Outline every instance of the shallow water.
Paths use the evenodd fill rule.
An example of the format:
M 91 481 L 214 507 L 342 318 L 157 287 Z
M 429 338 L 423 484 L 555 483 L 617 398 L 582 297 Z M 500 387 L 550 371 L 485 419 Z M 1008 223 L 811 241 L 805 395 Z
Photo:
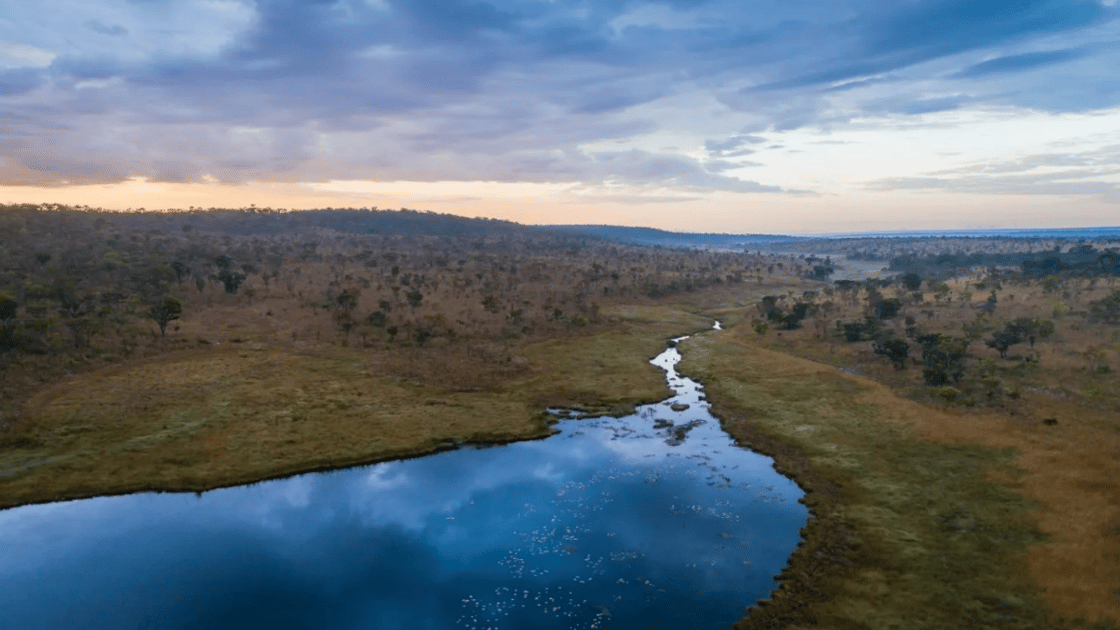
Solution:
M 624 418 L 568 419 L 556 424 L 561 433 L 548 439 L 486 448 L 468 448 L 422 458 L 297 477 L 201 494 L 142 494 L 24 507 L 0 512 L 0 628 L 299 628 L 442 629 L 726 628 L 743 616 L 747 607 L 771 592 L 808 516 L 795 483 L 773 471 L 771 459 L 734 446 L 709 413 L 700 385 L 675 373 L 678 351 L 670 349 L 652 361 L 666 370 L 674 397 Z

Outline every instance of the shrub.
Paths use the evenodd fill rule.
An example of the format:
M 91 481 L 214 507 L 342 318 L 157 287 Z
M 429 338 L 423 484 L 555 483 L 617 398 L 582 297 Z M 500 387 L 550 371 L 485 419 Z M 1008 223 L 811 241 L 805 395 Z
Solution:
M 962 394 L 961 391 L 954 387 L 946 385 L 936 388 L 935 395 L 945 401 L 950 403 L 959 400 Z

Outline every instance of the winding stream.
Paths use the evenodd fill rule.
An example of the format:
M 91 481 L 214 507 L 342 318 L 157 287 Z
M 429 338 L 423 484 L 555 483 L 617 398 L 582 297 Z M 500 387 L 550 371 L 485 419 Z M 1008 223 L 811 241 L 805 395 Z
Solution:
M 773 471 L 771 459 L 735 446 L 710 414 L 701 385 L 676 373 L 680 354 L 672 347 L 651 361 L 665 370 L 674 396 L 623 418 L 560 419 L 559 434 L 544 440 L 447 452 L 423 458 L 295 477 L 201 494 L 141 494 L 23 507 L 0 512 L 0 629 L 265 628 L 287 629 L 648 629 L 726 628 L 744 615 L 747 607 L 771 592 L 808 516 L 795 483 Z

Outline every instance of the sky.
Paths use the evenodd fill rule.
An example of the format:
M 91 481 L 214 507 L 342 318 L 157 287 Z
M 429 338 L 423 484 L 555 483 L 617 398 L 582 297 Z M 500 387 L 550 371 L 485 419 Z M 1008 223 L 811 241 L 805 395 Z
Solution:
M 585 223 L 650 226 L 680 231 L 807 234 L 867 231 L 1100 226 L 1120 226 L 1120 0 L 668 0 L 35 0 L 0 0 L 0 203 L 54 202 L 115 209 L 213 207 L 399 207 L 544 224 Z

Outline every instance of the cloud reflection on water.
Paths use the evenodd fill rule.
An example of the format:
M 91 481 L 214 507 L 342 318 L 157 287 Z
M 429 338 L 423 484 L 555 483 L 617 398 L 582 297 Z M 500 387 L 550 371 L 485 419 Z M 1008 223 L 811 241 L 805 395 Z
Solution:
M 432 628 L 717 627 L 730 625 L 750 603 L 769 594 L 807 516 L 795 484 L 774 472 L 769 459 L 736 447 L 708 413 L 699 384 L 675 376 L 673 350 L 655 362 L 668 369 L 676 397 L 689 408 L 676 413 L 664 404 L 642 407 L 631 417 L 563 421 L 555 438 L 487 448 L 467 448 L 430 457 L 275 481 L 195 495 L 144 494 L 21 508 L 0 513 L 0 628 L 241 628 Z M 682 424 L 702 419 L 676 447 L 665 443 L 673 429 L 653 427 L 655 418 Z

